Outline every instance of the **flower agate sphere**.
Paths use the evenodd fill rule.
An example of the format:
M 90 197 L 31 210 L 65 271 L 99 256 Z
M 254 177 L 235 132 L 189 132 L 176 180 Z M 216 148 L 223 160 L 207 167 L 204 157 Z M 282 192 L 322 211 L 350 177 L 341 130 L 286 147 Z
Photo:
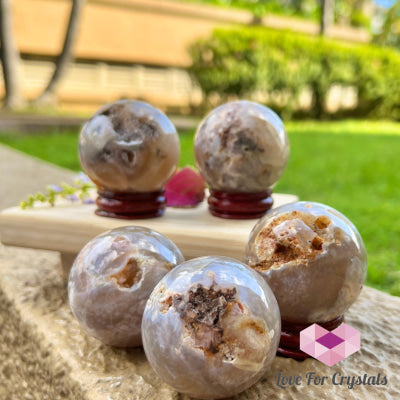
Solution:
M 74 315 L 86 331 L 106 344 L 122 347 L 135 346 L 141 345 L 141 337 L 140 328 L 143 311 L 147 300 L 154 287 L 167 272 L 176 265 L 183 262 L 184 258 L 179 250 L 170 240 L 158 233 L 147 228 L 135 227 L 121 227 L 102 234 L 86 244 L 77 257 L 71 269 L 68 286 L 69 302 Z
M 358 232 L 352 223 L 343 215 L 330 207 L 318 203 L 298 202 L 279 207 L 271 211 L 257 223 L 250 235 L 247 246 L 245 260 L 252 268 L 261 273 L 269 284 L 277 299 L 282 317 L 282 331 L 293 329 L 293 324 L 303 328 L 313 323 L 327 324 L 327 329 L 332 329 L 342 322 L 342 316 L 359 295 L 366 276 L 367 259 L 364 245 Z
M 271 189 L 281 176 L 286 166 L 289 155 L 289 141 L 282 122 L 278 115 L 268 108 L 257 103 L 246 101 L 235 101 L 223 105 L 215 109 L 201 122 L 195 137 L 194 146 L 196 163 L 199 170 L 210 187 L 209 209 L 211 213 L 219 217 L 234 218 L 256 218 L 262 216 L 272 205 Z
M 164 207 L 163 188 L 176 169 L 180 154 L 179 139 L 174 126 L 162 112 L 148 104 L 137 101 L 124 100 L 113 103 L 102 108 L 83 126 L 79 141 L 79 154 L 82 167 L 87 174 L 99 188 L 99 198 L 97 202 L 100 215 L 133 218 L 155 216 L 161 215 Z
M 262 278 L 247 266 L 233 259 L 224 257 L 203 257 L 188 261 L 176 267 L 161 280 L 152 293 L 146 305 L 142 323 L 142 333 L 144 350 L 151 365 L 158 375 L 176 390 L 194 397 L 206 399 L 223 398 L 237 394 L 254 384 L 268 369 L 276 353 L 280 330 L 280 314 L 274 295 Z

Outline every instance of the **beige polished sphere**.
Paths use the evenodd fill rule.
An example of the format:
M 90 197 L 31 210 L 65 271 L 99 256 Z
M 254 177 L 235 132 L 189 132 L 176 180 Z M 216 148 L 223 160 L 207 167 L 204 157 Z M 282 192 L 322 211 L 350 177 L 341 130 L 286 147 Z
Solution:
M 81 131 L 79 141 L 79 154 L 82 167 L 85 172 L 99 188 L 116 192 L 153 192 L 161 190 L 176 170 L 179 159 L 180 151 L 179 139 L 174 126 L 164 113 L 150 105 L 141 101 L 121 100 L 103 107 L 84 125 Z
M 355 226 L 343 215 L 331 207 L 322 204 L 310 202 L 298 202 L 281 206 L 271 211 L 257 223 L 250 234 L 245 253 L 245 261 L 265 278 L 276 296 L 280 308 L 282 319 L 287 322 L 300 323 L 328 322 L 341 316 L 354 302 L 360 294 L 366 275 L 367 265 L 366 251 L 362 240 Z
M 234 101 L 223 105 L 210 112 L 200 124 L 194 140 L 194 152 L 197 167 L 212 190 L 233 193 L 256 193 L 263 192 L 271 188 L 278 180 L 282 174 L 288 161 L 289 153 L 289 141 L 282 122 L 278 115 L 269 108 L 257 103 L 248 101 Z
M 143 345 L 148 360 L 155 371 L 160 377 L 177 391 L 196 398 L 207 399 L 217 399 L 229 397 L 241 392 L 257 382 L 269 369 L 276 354 L 280 333 L 280 315 L 276 300 L 271 290 L 261 276 L 239 261 L 226 257 L 210 256 L 190 260 L 174 268 L 156 286 L 147 303 L 143 316 L 142 329 Z
M 141 346 L 141 321 L 146 302 L 153 289 L 163 276 L 178 264 L 182 263 L 184 259 L 179 249 L 168 239 L 159 233 L 144 227 L 124 226 L 104 233 L 94 238 L 85 245 L 78 255 L 71 269 L 68 286 L 69 304 L 74 315 L 84 330 L 106 344 L 121 347 Z

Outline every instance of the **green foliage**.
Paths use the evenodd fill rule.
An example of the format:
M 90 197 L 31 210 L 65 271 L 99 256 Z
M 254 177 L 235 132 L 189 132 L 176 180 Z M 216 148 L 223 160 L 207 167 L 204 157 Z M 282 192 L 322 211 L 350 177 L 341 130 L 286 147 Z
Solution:
M 286 32 L 272 30 L 260 27 L 248 27 L 214 31 L 211 37 L 199 40 L 190 47 L 189 51 L 193 62 L 190 72 L 200 85 L 208 99 L 217 93 L 223 102 L 234 96 L 249 97 L 254 93 L 268 93 L 268 104 L 280 112 L 284 112 L 287 117 L 292 115 L 298 103 L 298 98 L 303 89 L 310 89 L 312 93 L 313 103 L 309 114 L 314 117 L 322 117 L 327 115 L 325 108 L 326 96 L 330 87 L 337 84 L 356 88 L 359 100 L 357 108 L 352 111 L 353 115 L 394 118 L 400 119 L 400 55 L 394 50 L 366 45 L 351 45 L 325 39 Z
M 369 29 L 370 27 L 370 19 L 366 16 L 359 10 L 354 10 L 350 16 L 350 22 L 352 26 L 357 27 L 363 27 Z
M 225 7 L 230 7 L 234 8 L 243 9 L 252 12 L 256 16 L 260 16 L 264 15 L 268 13 L 283 14 L 293 14 L 300 10 L 288 3 L 301 3 L 301 0 L 296 0 L 288 2 L 284 2 L 281 0 L 184 0 L 187 1 L 213 5 Z M 312 0 L 310 1 L 314 2 L 317 0 Z
M 319 17 L 320 0 L 184 0 L 182 1 L 199 3 L 217 6 L 241 9 L 251 12 L 255 17 L 261 17 L 267 14 L 275 14 L 300 17 L 301 18 L 317 20 Z M 349 0 L 336 0 L 341 4 Z
M 192 57 L 195 61 L 190 71 L 201 80 L 200 84 L 206 96 L 211 95 L 217 87 L 219 92 L 227 94 L 235 94 L 243 96 L 254 90 L 257 80 L 255 70 L 259 64 L 258 53 L 253 47 L 253 38 L 243 35 L 238 35 L 232 36 L 231 40 L 221 40 L 220 35 L 216 35 L 206 42 L 192 47 L 191 52 Z
M 320 16 L 321 0 L 185 0 L 183 1 L 207 4 L 217 6 L 241 9 L 251 12 L 256 17 L 261 17 L 267 14 L 279 14 L 289 16 L 294 16 L 306 19 L 319 20 Z M 334 0 L 334 21 L 342 25 L 351 25 L 357 27 L 369 28 L 370 24 L 369 18 L 363 14 L 362 9 L 364 0 Z

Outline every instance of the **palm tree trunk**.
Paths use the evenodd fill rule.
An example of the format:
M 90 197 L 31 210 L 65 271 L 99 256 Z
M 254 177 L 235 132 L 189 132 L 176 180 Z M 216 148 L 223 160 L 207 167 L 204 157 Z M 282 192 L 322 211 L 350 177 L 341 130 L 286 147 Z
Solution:
M 42 105 L 55 103 L 57 90 L 61 82 L 69 63 L 73 57 L 73 49 L 78 33 L 81 17 L 85 2 L 85 0 L 72 0 L 72 5 L 69 20 L 62 50 L 56 62 L 54 71 L 45 89 L 34 102 L 36 104 Z
M 0 30 L 1 52 L 1 58 L 3 73 L 5 92 L 3 107 L 12 109 L 20 107 L 23 105 L 23 99 L 21 93 L 20 57 L 15 40 L 13 30 L 13 20 L 11 6 L 11 0 L 0 0 Z

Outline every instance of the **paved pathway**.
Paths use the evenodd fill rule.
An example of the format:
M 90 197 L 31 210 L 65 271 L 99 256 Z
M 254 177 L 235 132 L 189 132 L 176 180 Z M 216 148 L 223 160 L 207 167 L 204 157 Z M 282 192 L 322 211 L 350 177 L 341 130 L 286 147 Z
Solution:
M 62 182 L 72 183 L 75 174 L 70 171 L 29 156 L 5 146 L 0 145 L 0 210 L 12 206 L 17 205 L 29 195 L 40 191 L 44 191 L 48 184 L 58 184 Z

